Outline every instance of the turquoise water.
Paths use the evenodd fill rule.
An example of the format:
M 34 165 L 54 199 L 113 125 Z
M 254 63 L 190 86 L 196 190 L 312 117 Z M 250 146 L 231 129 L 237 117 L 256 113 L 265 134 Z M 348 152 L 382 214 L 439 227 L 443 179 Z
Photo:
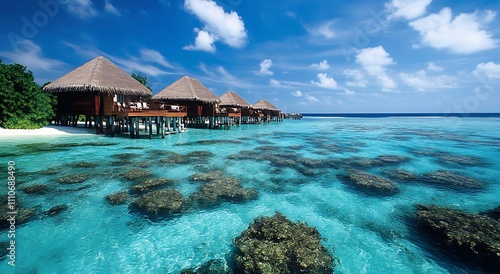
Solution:
M 152 139 L 115 138 L 91 135 L 84 136 L 0 138 L 0 155 L 5 181 L 7 161 L 16 161 L 18 188 L 38 184 L 47 184 L 51 188 L 47 194 L 28 194 L 18 190 L 16 198 L 27 207 L 37 207 L 38 213 L 65 203 L 69 209 L 54 217 L 39 217 L 16 228 L 16 267 L 10 267 L 7 258 L 0 262 L 0 273 L 177 273 L 183 269 L 200 265 L 211 259 L 228 259 L 233 249 L 232 240 L 248 227 L 254 218 L 279 211 L 295 222 L 299 220 L 316 227 L 324 238 L 323 244 L 338 260 L 335 273 L 471 273 L 480 271 L 469 265 L 463 265 L 436 251 L 413 230 L 411 219 L 414 204 L 435 204 L 477 212 L 499 206 L 500 188 L 500 118 L 377 118 L 369 119 L 347 118 L 305 118 L 299 121 L 234 127 L 230 130 L 189 129 L 187 133 Z M 260 198 L 244 203 L 225 203 L 205 209 L 192 210 L 174 217 L 153 221 L 131 209 L 128 204 L 111 206 L 104 197 L 130 187 L 132 182 L 123 179 L 122 174 L 138 165 L 147 166 L 154 176 L 176 180 L 174 187 L 186 197 L 197 189 L 200 183 L 190 181 L 190 176 L 211 170 L 222 170 L 243 182 L 243 186 L 257 188 Z M 400 190 L 395 196 L 378 195 L 351 187 L 337 177 L 350 167 L 343 164 L 353 157 L 375 158 L 382 155 L 397 155 L 409 157 L 409 161 L 397 164 L 361 166 L 355 168 L 381 176 L 386 169 L 400 168 L 419 175 L 438 170 L 449 170 L 483 181 L 488 185 L 485 190 L 467 191 L 445 188 L 423 183 L 397 182 Z M 291 159 L 337 160 L 337 166 L 278 165 L 265 159 L 269 154 Z M 180 164 L 166 164 L 159 162 L 174 153 L 185 154 L 195 151 L 208 151 L 214 153 L 205 161 L 192 161 Z M 86 182 L 72 185 L 61 185 L 55 180 L 61 176 L 82 173 L 90 176 Z M 458 163 L 438 156 L 472 156 L 476 164 Z M 71 163 L 90 160 L 99 164 L 93 168 L 72 168 Z M 44 175 L 38 172 L 53 168 L 58 174 Z M 132 153 L 121 157 L 130 162 L 117 163 L 119 154 Z M 4 229 L 0 234 L 0 241 L 8 240 Z M 256 153 L 262 158 L 249 158 Z

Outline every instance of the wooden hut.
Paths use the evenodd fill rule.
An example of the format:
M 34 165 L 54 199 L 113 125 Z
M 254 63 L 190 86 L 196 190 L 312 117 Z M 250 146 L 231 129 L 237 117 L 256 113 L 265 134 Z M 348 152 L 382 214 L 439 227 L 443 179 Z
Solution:
M 163 101 L 168 104 L 174 104 L 185 105 L 187 108 L 187 112 L 186 125 L 194 127 L 203 127 L 216 128 L 216 117 L 218 106 L 220 102 L 219 98 L 206 88 L 202 83 L 195 79 L 188 76 L 184 76 L 167 87 L 154 96 L 153 99 Z
M 250 104 L 240 96 L 236 93 L 232 91 L 228 91 L 218 98 L 221 100 L 220 105 L 221 109 L 227 113 L 228 117 L 234 119 L 236 123 L 240 124 L 241 123 L 249 123 L 250 109 Z
M 281 110 L 280 110 L 267 100 L 261 100 L 251 106 L 254 111 L 253 117 L 257 117 L 264 122 L 278 121 L 276 122 L 283 121 Z
M 170 125 L 165 129 L 167 119 L 178 118 L 186 116 L 187 112 L 170 112 L 161 108 L 160 104 L 148 104 L 147 100 L 153 93 L 147 88 L 103 56 L 99 56 L 45 86 L 42 90 L 55 94 L 57 98 L 56 122 L 64 124 L 72 123 L 75 127 L 79 115 L 85 115 L 91 125 L 93 116 L 97 133 L 109 133 L 113 136 L 116 131 L 130 130 L 131 137 L 138 137 L 139 131 L 139 119 L 149 122 L 150 137 L 152 133 L 152 122 L 154 118 L 158 134 L 161 128 L 163 136 L 170 132 Z M 106 121 L 106 128 L 103 127 Z M 117 123 L 118 127 L 114 128 Z

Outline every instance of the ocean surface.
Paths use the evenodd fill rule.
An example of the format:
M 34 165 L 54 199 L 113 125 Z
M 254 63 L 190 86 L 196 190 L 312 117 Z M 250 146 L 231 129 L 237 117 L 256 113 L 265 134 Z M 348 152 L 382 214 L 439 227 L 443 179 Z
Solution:
M 257 216 L 270 216 L 279 211 L 293 221 L 301 221 L 317 228 L 323 238 L 323 244 L 336 259 L 335 273 L 482 273 L 475 265 L 463 263 L 438 250 L 415 230 L 412 221 L 415 204 L 434 204 L 475 212 L 492 209 L 500 204 L 500 118 L 416 117 L 357 118 L 312 117 L 307 116 L 302 120 L 256 125 L 244 125 L 227 130 L 190 129 L 186 133 L 148 139 L 145 134 L 140 140 L 123 137 L 85 136 L 81 135 L 54 137 L 0 137 L 1 195 L 6 197 L 7 163 L 15 160 L 16 174 L 16 198 L 25 208 L 34 208 L 39 213 L 34 219 L 16 228 L 16 267 L 8 266 L 8 257 L 0 261 L 0 273 L 178 273 L 183 269 L 198 266 L 209 260 L 220 259 L 228 261 L 234 248 L 232 242 Z M 133 168 L 147 169 L 155 177 L 175 180 L 173 187 L 187 197 L 198 189 L 202 182 L 190 180 L 196 174 L 219 170 L 240 180 L 244 187 L 255 188 L 259 194 L 258 199 L 237 203 L 224 202 L 218 205 L 189 211 L 162 219 L 151 219 L 132 208 L 129 203 L 111 206 L 104 197 L 130 188 L 133 183 L 123 175 Z M 395 169 L 401 169 L 419 176 L 439 170 L 448 170 L 486 183 L 485 189 L 470 191 L 417 182 L 394 181 L 399 187 L 399 193 L 392 195 L 382 195 L 356 188 L 339 178 L 351 167 L 386 178 Z M 72 174 L 87 174 L 89 179 L 81 183 L 61 184 L 56 179 Z M 21 188 L 45 183 L 50 191 L 44 194 L 24 193 Z M 376 156 L 401 156 L 407 160 L 394 163 L 377 163 Z M 42 213 L 57 205 L 67 205 L 68 209 L 54 216 L 46 216 Z M 181 158 L 194 152 L 204 157 L 182 161 L 168 161 L 172 157 Z M 77 162 L 94 162 L 94 167 L 74 167 Z M 0 241 L 8 241 L 6 230 L 1 230 Z M 338 165 L 321 165 L 322 161 L 334 162 Z

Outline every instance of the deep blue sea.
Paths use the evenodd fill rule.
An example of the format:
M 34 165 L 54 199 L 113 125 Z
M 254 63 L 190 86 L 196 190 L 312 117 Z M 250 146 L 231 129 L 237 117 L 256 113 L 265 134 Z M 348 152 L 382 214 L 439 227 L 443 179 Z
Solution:
M 0 261 L 0 273 L 177 273 L 186 268 L 198 266 L 211 259 L 228 259 L 233 249 L 232 239 L 245 230 L 255 217 L 273 215 L 277 210 L 293 221 L 301 221 L 317 228 L 323 238 L 323 244 L 338 260 L 335 273 L 481 273 L 475 266 L 462 263 L 439 251 L 415 231 L 411 221 L 415 204 L 434 204 L 475 212 L 491 209 L 500 203 L 500 118 L 416 117 L 354 118 L 314 117 L 307 116 L 302 120 L 256 125 L 244 125 L 227 130 L 190 129 L 185 133 L 147 139 L 145 135 L 140 139 L 86 135 L 51 137 L 0 137 L 0 178 L 6 182 L 8 161 L 15 161 L 17 188 L 47 183 L 50 190 L 45 194 L 30 194 L 17 190 L 16 197 L 24 206 L 42 212 L 61 204 L 68 205 L 69 209 L 51 218 L 40 213 L 31 221 L 16 228 L 16 267 L 8 265 L 8 257 Z M 186 198 L 202 184 L 189 179 L 192 175 L 213 170 L 220 170 L 242 181 L 243 186 L 255 188 L 259 194 L 258 199 L 241 203 L 225 203 L 204 209 L 194 210 L 164 219 L 152 220 L 135 211 L 128 204 L 112 206 L 106 201 L 105 196 L 130 188 L 131 182 L 122 177 L 131 168 L 145 168 L 155 176 L 176 180 L 175 186 Z M 384 177 L 393 169 L 406 170 L 419 176 L 439 170 L 447 170 L 485 182 L 486 189 L 470 191 L 447 188 L 425 183 L 396 181 L 400 190 L 396 195 L 379 195 L 353 187 L 338 178 L 350 167 Z M 337 158 L 338 167 L 275 164 L 273 156 L 280 155 L 294 161 L 301 159 L 330 161 Z M 183 155 L 198 151 L 212 152 L 207 160 L 173 164 L 163 161 L 176 153 Z M 373 165 L 369 161 L 384 155 L 407 156 L 408 162 Z M 65 186 L 56 179 L 69 174 L 88 174 L 89 178 L 81 183 Z M 83 161 L 97 163 L 93 168 L 71 167 L 72 163 Z M 256 160 L 243 156 L 256 152 L 263 157 Z M 7 230 L 1 230 L 0 241 L 7 241 Z M 7 196 L 6 184 L 2 183 L 1 195 Z M 348 162 L 365 164 L 345 166 Z

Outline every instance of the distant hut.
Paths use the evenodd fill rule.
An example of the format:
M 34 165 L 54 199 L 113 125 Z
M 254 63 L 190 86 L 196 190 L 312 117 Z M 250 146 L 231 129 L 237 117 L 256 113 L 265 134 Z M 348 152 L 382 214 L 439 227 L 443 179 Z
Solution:
M 267 122 L 274 121 L 282 121 L 282 115 L 281 110 L 280 110 L 267 100 L 261 100 L 251 106 L 254 111 L 255 109 L 254 115 Z
M 65 125 L 70 122 L 75 126 L 78 115 L 85 115 L 88 117 L 95 117 L 97 133 L 104 133 L 103 125 L 103 121 L 106 120 L 106 126 L 113 127 L 111 133 L 114 134 L 114 122 L 117 117 L 128 118 L 135 117 L 135 121 L 129 118 L 127 122 L 133 126 L 133 121 L 136 125 L 136 130 L 138 135 L 138 117 L 148 117 L 151 126 L 151 118 L 160 116 L 167 117 L 167 113 L 153 107 L 148 106 L 144 99 L 152 97 L 152 92 L 138 81 L 103 56 L 99 56 L 86 63 L 47 85 L 42 89 L 46 92 L 55 94 L 57 98 L 57 108 L 56 112 L 58 121 Z M 90 118 L 86 118 L 91 122 Z M 131 134 L 133 137 L 133 130 Z
M 240 96 L 236 93 L 232 91 L 228 91 L 218 98 L 221 100 L 220 106 L 228 113 L 228 117 L 236 119 L 238 123 L 248 123 L 250 114 L 250 104 Z
M 179 105 L 179 104 L 187 106 L 187 124 L 191 126 L 200 127 L 204 127 L 215 128 L 215 121 L 216 111 L 220 102 L 219 98 L 204 86 L 202 83 L 195 79 L 188 76 L 184 76 L 167 87 L 154 96 L 153 99 L 163 101 L 168 105 Z

